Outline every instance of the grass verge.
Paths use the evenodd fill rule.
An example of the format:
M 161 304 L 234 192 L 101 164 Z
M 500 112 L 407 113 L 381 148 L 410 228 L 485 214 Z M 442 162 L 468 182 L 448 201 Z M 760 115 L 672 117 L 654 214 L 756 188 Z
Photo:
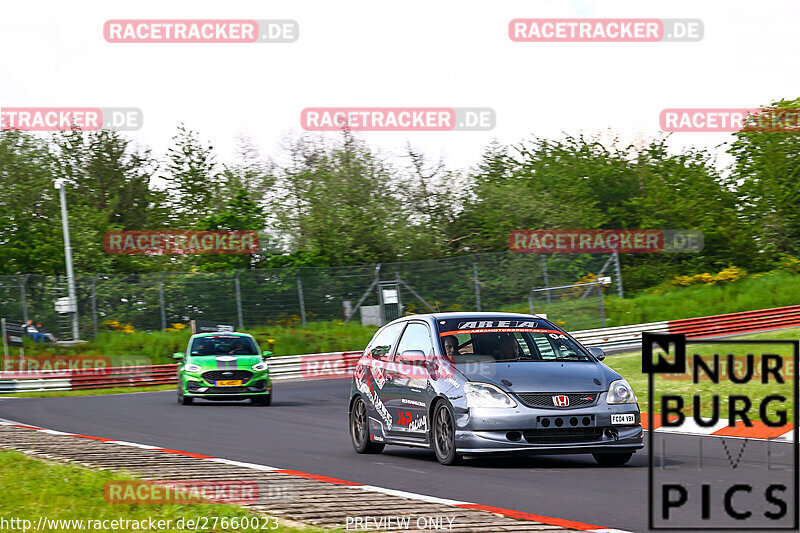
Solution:
M 172 390 L 176 390 L 176 384 L 169 384 L 167 385 L 146 386 L 138 387 L 120 387 L 97 389 L 89 389 L 62 391 L 36 391 L 7 394 L 8 397 L 20 398 L 29 397 L 57 397 L 88 396 L 113 394 L 134 393 Z
M 720 384 L 714 384 L 702 371 L 697 375 L 701 377 L 696 384 L 691 379 L 678 379 L 664 375 L 656 377 L 654 383 L 655 394 L 654 401 L 655 413 L 661 413 L 661 397 L 665 394 L 676 394 L 688 399 L 683 411 L 688 415 L 694 414 L 693 396 L 697 395 L 700 400 L 700 414 L 705 417 L 710 416 L 714 395 L 719 395 L 720 415 L 724 420 L 728 417 L 729 395 L 747 395 L 751 400 L 753 405 L 749 413 L 752 420 L 763 420 L 758 410 L 761 400 L 766 396 L 772 394 L 780 394 L 788 398 L 785 407 L 778 408 L 787 411 L 787 422 L 791 423 L 794 404 L 792 388 L 797 370 L 793 365 L 791 348 L 787 346 L 771 346 L 754 344 L 735 348 L 736 361 L 735 374 L 740 377 L 745 374 L 745 353 L 752 353 L 756 355 L 766 352 L 789 358 L 791 365 L 787 364 L 786 371 L 780 374 L 785 377 L 785 384 L 778 384 L 772 379 L 766 384 L 761 383 L 760 357 L 755 357 L 754 379 L 747 384 L 736 384 L 729 380 L 727 371 L 721 371 Z M 644 413 L 648 410 L 648 390 L 647 375 L 642 373 L 641 364 L 641 351 L 609 356 L 605 361 L 607 365 L 619 373 L 631 384 L 639 399 L 639 406 Z M 725 358 L 732 350 L 732 345 L 717 344 L 697 345 L 688 344 L 687 349 L 687 365 L 691 368 L 691 358 L 694 353 L 708 358 L 716 353 Z M 797 340 L 800 336 L 800 328 L 790 328 L 781 330 L 734 337 L 738 340 L 766 340 L 770 339 Z M 771 402 L 765 414 L 775 420 L 776 404 Z
M 187 531 L 175 527 L 178 519 L 195 520 L 205 517 L 226 517 L 230 520 L 254 516 L 240 506 L 217 504 L 165 504 L 161 505 L 139 504 L 111 504 L 104 499 L 103 490 L 106 483 L 113 480 L 129 480 L 134 478 L 125 474 L 103 470 L 97 471 L 69 465 L 52 463 L 29 458 L 16 451 L 0 451 L 0 493 L 4 495 L 0 500 L 0 518 L 30 520 L 29 530 L 39 524 L 40 516 L 50 520 L 49 526 L 40 530 L 74 531 L 112 529 L 108 527 L 76 527 L 75 522 L 68 524 L 63 522 L 59 525 L 54 521 L 73 520 L 82 520 L 84 526 L 90 521 L 125 520 L 115 531 L 148 531 L 149 519 L 170 520 L 173 527 L 157 530 L 165 532 Z M 219 519 L 216 528 L 192 529 L 199 532 L 259 531 L 261 527 L 249 529 L 222 527 Z M 320 532 L 320 529 L 297 529 L 280 525 L 274 529 L 272 520 L 269 525 L 269 530 L 279 533 Z

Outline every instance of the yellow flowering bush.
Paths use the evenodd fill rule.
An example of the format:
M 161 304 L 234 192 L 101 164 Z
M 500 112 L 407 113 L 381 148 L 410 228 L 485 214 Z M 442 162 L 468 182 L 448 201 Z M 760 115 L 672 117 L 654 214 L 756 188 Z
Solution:
M 779 269 L 789 272 L 800 274 L 800 259 L 793 257 L 789 256 L 785 256 L 780 263 Z
M 125 333 L 135 333 L 135 330 L 132 324 L 128 323 L 122 323 L 118 321 L 114 320 L 107 320 L 102 323 L 111 331 Z
M 668 288 L 677 286 L 682 287 L 705 284 L 706 285 L 713 285 L 721 283 L 727 283 L 739 281 L 748 277 L 747 270 L 734 266 L 726 268 L 715 274 L 707 273 L 703 273 L 690 276 L 677 276 L 670 280 L 648 291 L 653 294 L 663 294 Z
M 187 326 L 186 324 L 180 323 L 173 323 L 172 322 L 171 327 L 166 328 L 166 331 L 171 332 L 179 332 L 186 328 Z

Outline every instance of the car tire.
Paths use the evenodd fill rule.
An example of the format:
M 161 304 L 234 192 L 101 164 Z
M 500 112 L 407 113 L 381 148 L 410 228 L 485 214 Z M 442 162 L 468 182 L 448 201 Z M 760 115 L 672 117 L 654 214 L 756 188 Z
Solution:
M 260 406 L 270 406 L 272 398 L 272 393 L 268 394 L 251 398 L 251 402 L 255 405 Z
M 455 426 L 453 413 L 451 408 L 446 402 L 442 401 L 436 405 L 432 425 L 432 433 L 433 441 L 432 445 L 439 463 L 446 466 L 459 464 L 462 460 L 462 456 L 456 453 L 455 436 Z
M 349 430 L 353 446 L 357 453 L 362 454 L 377 454 L 382 452 L 385 446 L 383 443 L 375 443 L 370 439 L 369 420 L 365 403 L 362 397 L 358 397 L 354 402 L 350 412 L 349 421 Z
M 185 396 L 181 385 L 179 385 L 177 392 L 177 402 L 181 405 L 192 405 L 193 401 L 193 398 Z
M 602 466 L 622 466 L 629 462 L 634 453 L 630 452 L 628 453 L 596 453 L 592 454 L 597 463 Z
M 178 397 L 178 403 L 182 405 L 192 405 L 193 403 L 193 398 L 182 395 L 184 394 L 179 394 Z

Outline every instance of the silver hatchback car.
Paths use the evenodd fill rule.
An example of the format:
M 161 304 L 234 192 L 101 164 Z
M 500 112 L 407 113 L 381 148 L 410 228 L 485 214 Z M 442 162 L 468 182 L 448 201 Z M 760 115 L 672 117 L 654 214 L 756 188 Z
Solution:
M 380 453 L 386 444 L 431 448 L 442 465 L 458 463 L 464 455 L 518 452 L 548 454 L 591 453 L 600 465 L 621 466 L 628 462 L 635 451 L 643 447 L 640 414 L 635 394 L 625 379 L 600 361 L 605 357 L 600 348 L 587 349 L 559 327 L 549 321 L 533 315 L 501 313 L 440 313 L 403 317 L 388 324 L 377 331 L 354 369 L 349 406 L 349 433 L 357 453 Z

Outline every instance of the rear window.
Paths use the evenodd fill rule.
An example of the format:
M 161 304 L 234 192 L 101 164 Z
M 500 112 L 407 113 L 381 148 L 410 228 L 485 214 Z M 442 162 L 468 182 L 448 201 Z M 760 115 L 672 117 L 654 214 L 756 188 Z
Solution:
M 477 319 L 448 319 L 438 321 L 441 350 L 456 362 L 473 362 L 477 360 L 488 362 L 529 361 L 593 361 L 573 341 L 546 321 L 533 319 L 483 318 Z
M 199 337 L 194 339 L 191 346 L 190 353 L 193 356 L 235 355 L 258 355 L 257 347 L 251 338 L 231 335 L 216 335 L 218 336 Z

